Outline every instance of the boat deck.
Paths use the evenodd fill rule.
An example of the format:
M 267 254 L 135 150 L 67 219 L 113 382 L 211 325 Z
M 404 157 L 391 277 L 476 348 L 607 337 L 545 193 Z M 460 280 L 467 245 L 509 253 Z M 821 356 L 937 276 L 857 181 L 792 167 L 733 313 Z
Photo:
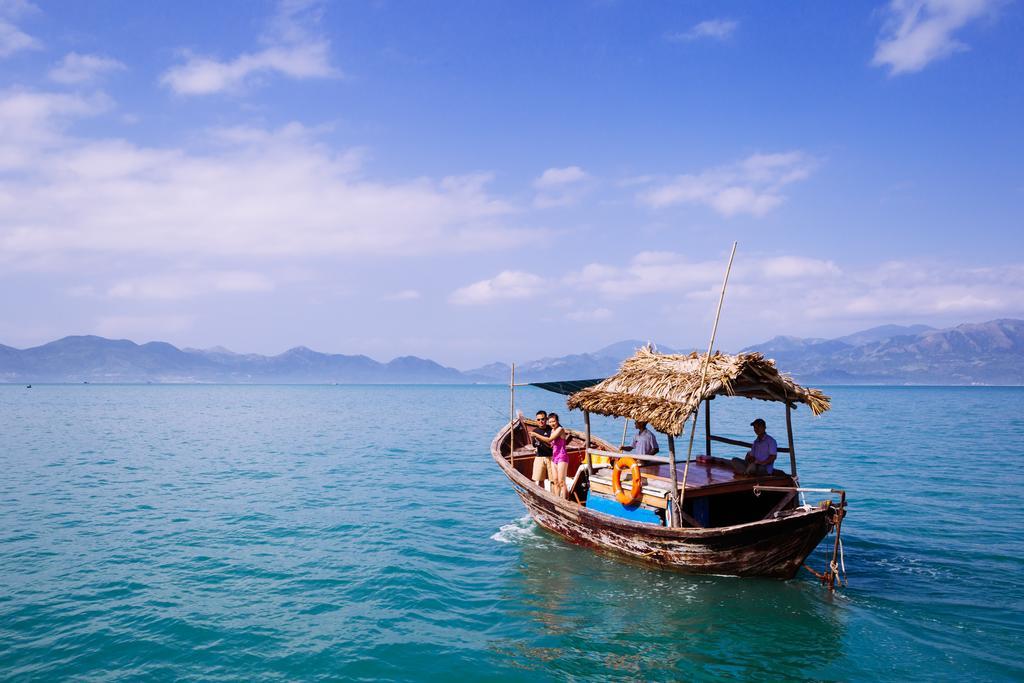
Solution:
M 703 494 L 721 493 L 733 490 L 742 490 L 749 489 L 758 484 L 774 486 L 784 486 L 791 485 L 792 480 L 789 474 L 777 468 L 772 475 L 755 476 L 734 473 L 730 459 L 711 457 L 705 462 L 691 461 L 687 475 L 685 488 L 687 495 L 701 496 L 701 489 L 708 489 Z M 641 472 L 644 477 L 667 482 L 671 481 L 670 466 L 666 464 L 652 465 L 641 466 Z M 682 485 L 685 464 L 676 464 L 677 482 Z
M 753 496 L 752 491 L 756 485 L 791 487 L 796 484 L 788 473 L 778 469 L 770 476 L 739 475 L 733 471 L 730 459 L 712 457 L 701 462 L 691 461 L 686 480 L 685 496 L 687 511 L 692 511 L 697 501 L 723 495 L 730 496 L 732 506 L 752 507 L 760 519 L 766 512 L 780 510 L 782 505 L 794 505 L 793 496 L 774 492 L 767 492 L 760 496 Z M 671 482 L 669 465 L 665 464 L 649 464 L 640 468 L 644 486 L 641 503 L 652 509 L 666 510 L 670 501 Z M 609 464 L 597 462 L 589 485 L 595 493 L 608 497 L 613 495 L 611 480 L 612 469 Z M 583 448 L 568 448 L 570 460 L 567 476 L 570 491 L 574 491 L 579 477 L 585 470 Z M 530 477 L 535 451 L 531 445 L 514 450 L 514 466 L 525 476 Z M 677 464 L 677 484 L 682 485 L 685 464 Z M 628 472 L 623 475 L 622 485 L 624 490 L 631 491 L 632 487 Z
M 755 485 L 780 486 L 793 486 L 793 480 L 787 473 L 777 470 L 772 476 L 752 476 L 737 474 L 732 470 L 730 462 L 718 457 L 707 463 L 691 463 L 686 481 L 686 497 L 690 500 L 707 496 L 751 491 Z M 641 468 L 641 475 L 644 481 L 643 503 L 663 509 L 667 506 L 671 489 L 669 465 L 650 465 Z M 595 470 L 590 483 L 596 492 L 611 495 L 611 469 L 607 466 Z M 677 483 L 682 487 L 684 466 L 677 465 Z M 623 478 L 622 486 L 627 492 L 632 489 L 627 473 Z

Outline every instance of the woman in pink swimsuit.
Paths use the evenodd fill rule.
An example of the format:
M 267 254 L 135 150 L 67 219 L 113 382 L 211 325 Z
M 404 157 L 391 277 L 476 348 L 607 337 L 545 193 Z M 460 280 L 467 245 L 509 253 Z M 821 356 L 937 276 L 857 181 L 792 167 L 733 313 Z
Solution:
M 566 449 L 567 431 L 560 426 L 558 414 L 550 413 L 547 419 L 547 424 L 552 430 L 549 437 L 534 433 L 534 437 L 550 444 L 552 449 L 552 456 L 551 461 L 554 472 L 551 488 L 554 495 L 567 499 L 566 481 L 567 469 L 569 461 Z

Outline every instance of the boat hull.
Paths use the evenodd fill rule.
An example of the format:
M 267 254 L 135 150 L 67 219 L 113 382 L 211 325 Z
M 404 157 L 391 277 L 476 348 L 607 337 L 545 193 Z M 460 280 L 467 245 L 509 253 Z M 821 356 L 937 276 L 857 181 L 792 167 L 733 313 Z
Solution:
M 492 453 L 532 517 L 539 526 L 575 544 L 608 552 L 648 564 L 688 573 L 745 576 L 758 576 L 788 579 L 794 576 L 809 555 L 833 527 L 837 509 L 830 503 L 823 507 L 790 510 L 774 518 L 734 526 L 715 528 L 669 528 L 633 522 L 604 514 L 556 497 L 536 486 L 511 466 L 498 450 L 492 447 Z

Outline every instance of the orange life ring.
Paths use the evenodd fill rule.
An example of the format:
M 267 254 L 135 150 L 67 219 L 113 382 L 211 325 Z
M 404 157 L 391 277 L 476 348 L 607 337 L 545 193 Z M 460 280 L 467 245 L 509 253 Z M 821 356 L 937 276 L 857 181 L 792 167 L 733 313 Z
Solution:
M 617 501 L 624 505 L 631 505 L 636 503 L 641 499 L 642 493 L 642 483 L 640 470 L 639 466 L 635 460 L 629 457 L 623 457 L 617 459 L 614 465 L 612 476 L 612 490 Z M 622 487 L 621 482 L 621 472 L 628 467 L 632 477 L 632 483 L 631 492 L 627 494 Z

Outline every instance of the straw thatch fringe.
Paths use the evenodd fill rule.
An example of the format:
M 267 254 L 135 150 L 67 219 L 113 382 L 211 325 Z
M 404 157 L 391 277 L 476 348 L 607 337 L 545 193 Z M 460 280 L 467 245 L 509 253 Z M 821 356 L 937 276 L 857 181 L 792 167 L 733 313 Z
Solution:
M 773 360 L 766 359 L 759 353 L 728 355 L 717 352 L 710 357 L 704 391 L 700 391 L 703 354 L 678 355 L 657 353 L 648 346 L 637 351 L 635 355 L 623 362 L 618 373 L 596 385 L 582 390 L 570 396 L 568 402 L 569 409 L 580 409 L 603 415 L 626 417 L 647 422 L 663 433 L 680 435 L 685 421 L 699 406 L 704 399 L 720 395 L 738 396 L 794 404 L 805 403 L 816 416 L 829 409 L 830 398 L 818 390 L 798 386 L 790 377 L 779 372 Z

